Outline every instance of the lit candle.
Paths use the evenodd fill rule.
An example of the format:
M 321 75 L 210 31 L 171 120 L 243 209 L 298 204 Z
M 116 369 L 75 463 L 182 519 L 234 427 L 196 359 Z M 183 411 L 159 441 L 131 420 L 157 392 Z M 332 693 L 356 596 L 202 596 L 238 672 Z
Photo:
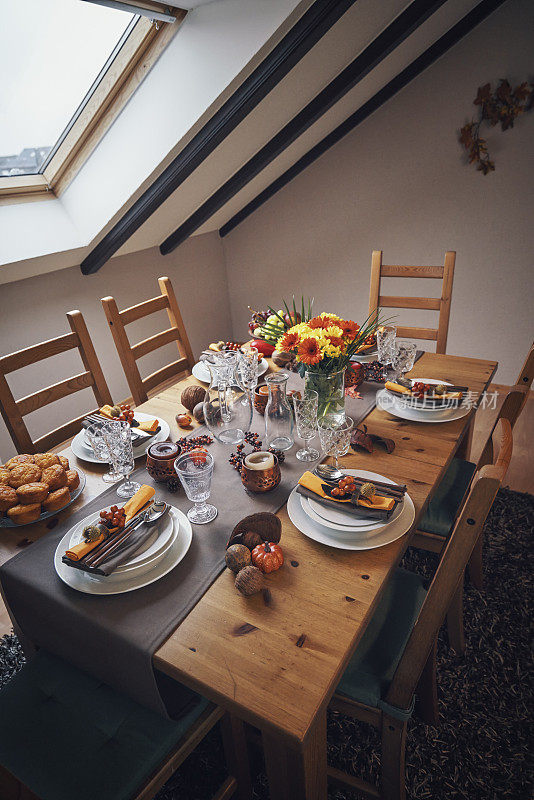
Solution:
M 264 395 L 268 395 L 268 386 L 264 385 L 263 385 L 258 388 L 258 394 Z
M 266 470 L 274 467 L 274 457 L 272 453 L 260 451 L 261 452 L 254 452 L 245 457 L 244 463 L 246 467 L 252 470 Z

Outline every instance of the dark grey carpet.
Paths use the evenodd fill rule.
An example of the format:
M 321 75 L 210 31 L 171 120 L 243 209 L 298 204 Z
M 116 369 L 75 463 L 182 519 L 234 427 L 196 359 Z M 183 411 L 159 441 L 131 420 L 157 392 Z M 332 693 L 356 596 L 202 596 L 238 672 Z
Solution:
M 407 776 L 408 796 L 414 800 L 504 800 L 532 800 L 533 763 L 529 743 L 529 713 L 532 706 L 531 599 L 533 595 L 532 536 L 534 529 L 534 496 L 501 489 L 485 526 L 485 589 L 481 594 L 468 581 L 465 590 L 465 621 L 467 648 L 465 656 L 459 657 L 448 649 L 445 631 L 439 635 L 438 675 L 441 721 L 439 728 L 428 727 L 414 719 L 409 723 L 407 753 Z M 208 800 L 225 775 L 219 734 L 215 729 L 204 741 L 160 792 L 157 800 Z M 332 712 L 329 717 L 329 761 L 339 768 L 376 778 L 380 761 L 379 742 L 375 731 Z M 5 636 L 0 642 L 0 686 L 9 680 L 24 661 L 15 636 Z M 404 565 L 430 577 L 436 564 L 434 556 L 409 550 Z M 252 751 L 255 800 L 267 800 L 268 794 L 260 753 Z M 352 800 L 358 796 L 350 791 L 330 790 L 329 800 Z

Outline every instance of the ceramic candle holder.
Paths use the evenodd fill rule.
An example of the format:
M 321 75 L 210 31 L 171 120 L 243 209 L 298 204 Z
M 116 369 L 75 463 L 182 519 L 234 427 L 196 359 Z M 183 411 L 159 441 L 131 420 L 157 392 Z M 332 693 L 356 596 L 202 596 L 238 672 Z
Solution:
M 157 482 L 165 482 L 176 477 L 174 469 L 174 463 L 176 459 L 180 454 L 182 448 L 177 444 L 169 441 L 154 443 L 147 449 L 146 468 L 148 473 L 153 480 Z
M 281 474 L 277 456 L 267 452 L 257 452 L 249 455 L 244 462 L 241 471 L 241 479 L 244 486 L 247 490 L 256 493 L 261 493 L 269 491 L 275 488 L 280 484 L 281 478 Z
M 268 400 L 268 388 L 264 383 L 263 385 L 257 386 L 254 391 L 254 407 L 257 412 L 263 416 L 265 412 L 265 410 Z

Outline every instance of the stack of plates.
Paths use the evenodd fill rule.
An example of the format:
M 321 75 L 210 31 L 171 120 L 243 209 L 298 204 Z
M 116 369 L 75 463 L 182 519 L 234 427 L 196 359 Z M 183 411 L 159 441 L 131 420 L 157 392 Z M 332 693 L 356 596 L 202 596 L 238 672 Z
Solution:
M 377 391 L 376 399 L 378 407 L 397 417 L 412 421 L 431 423 L 438 423 L 452 421 L 466 416 L 470 410 L 469 405 L 464 402 L 458 406 L 449 408 L 443 408 L 438 405 L 434 406 L 430 404 L 424 408 L 415 401 L 398 397 L 384 389 Z M 426 378 L 412 379 L 429 384 L 442 384 L 446 386 L 451 384 L 442 380 Z
M 128 561 L 121 565 L 109 576 L 94 575 L 78 570 L 63 563 L 62 558 L 66 550 L 82 541 L 82 530 L 88 525 L 97 523 L 99 516 L 99 511 L 88 516 L 72 528 L 60 541 L 55 552 L 54 563 L 57 574 L 65 583 L 73 588 L 86 593 L 104 595 L 123 593 L 143 587 L 161 578 L 174 568 L 185 556 L 190 546 L 192 538 L 192 529 L 188 519 L 181 511 L 171 506 L 168 513 L 154 529 L 153 533 L 137 552 L 132 555 Z
M 133 447 L 133 454 L 135 459 L 144 456 L 148 448 L 153 443 L 167 440 L 170 434 L 170 428 L 168 424 L 165 420 L 158 418 L 160 429 L 158 433 L 144 438 Z M 92 448 L 86 439 L 84 428 L 74 438 L 71 443 L 71 449 L 77 458 L 93 463 L 103 463 L 96 457 Z M 151 415 L 141 412 L 135 411 L 134 417 L 139 422 L 147 421 L 155 418 L 155 415 Z
M 313 540 L 336 548 L 348 550 L 365 550 L 383 546 L 392 542 L 404 535 L 412 527 L 415 517 L 415 508 L 411 499 L 407 493 L 387 521 L 368 520 L 363 517 L 356 517 L 345 511 L 331 507 L 299 494 L 295 487 L 288 500 L 288 513 L 292 522 L 300 531 Z M 345 469 L 344 474 L 360 477 L 370 481 L 394 482 L 386 477 L 376 473 L 363 470 Z

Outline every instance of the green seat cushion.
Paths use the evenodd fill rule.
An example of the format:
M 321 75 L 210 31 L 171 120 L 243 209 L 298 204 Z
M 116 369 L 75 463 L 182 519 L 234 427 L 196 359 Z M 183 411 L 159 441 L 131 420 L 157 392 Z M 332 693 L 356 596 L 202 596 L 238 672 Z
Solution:
M 476 468 L 475 464 L 464 460 L 455 458 L 453 459 L 429 504 L 426 512 L 418 526 L 420 530 L 438 535 L 447 538 L 452 529 Z
M 177 721 L 168 720 L 142 707 L 94 678 L 41 650 L 0 692 L 0 763 L 43 800 L 131 800 L 206 708 L 209 702 L 197 695 L 198 701 L 184 717 Z
M 379 707 L 379 702 L 384 699 L 426 595 L 426 590 L 421 576 L 399 568 L 393 574 L 357 648 L 345 671 L 337 688 L 338 692 L 358 702 L 374 707 Z

